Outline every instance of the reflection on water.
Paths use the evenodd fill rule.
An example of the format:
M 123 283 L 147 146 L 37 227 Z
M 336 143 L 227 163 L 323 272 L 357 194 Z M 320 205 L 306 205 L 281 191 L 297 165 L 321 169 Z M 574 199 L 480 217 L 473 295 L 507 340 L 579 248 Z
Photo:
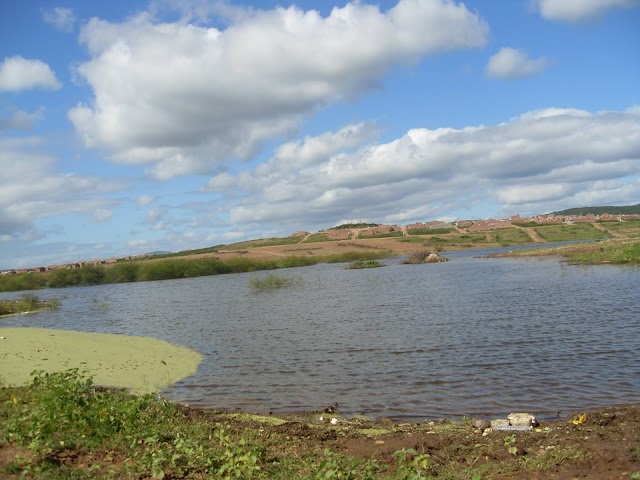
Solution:
M 168 281 L 41 291 L 39 297 L 62 297 L 61 310 L 3 319 L 3 326 L 34 326 L 152 336 L 197 349 L 205 358 L 197 374 L 176 384 L 165 393 L 168 397 L 197 406 L 239 408 L 256 411 L 314 410 L 338 401 L 342 412 L 394 417 L 417 418 L 505 413 L 515 410 L 530 410 L 542 416 L 590 407 L 640 401 L 640 269 L 611 267 L 566 267 L 554 259 L 477 259 L 477 252 L 449 252 L 450 262 L 430 265 L 401 265 L 398 259 L 388 260 L 385 268 L 346 271 L 343 265 L 320 265 L 276 273 L 303 277 L 304 285 L 267 292 L 253 292 L 247 284 L 253 273 Z

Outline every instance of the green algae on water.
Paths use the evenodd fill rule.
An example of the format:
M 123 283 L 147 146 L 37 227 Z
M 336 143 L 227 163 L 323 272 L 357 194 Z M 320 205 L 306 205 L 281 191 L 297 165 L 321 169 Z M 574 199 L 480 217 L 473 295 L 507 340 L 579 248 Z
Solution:
M 89 374 L 97 385 L 126 388 L 139 394 L 155 392 L 195 373 L 202 359 L 201 355 L 196 351 L 155 338 L 36 328 L 0 328 L 0 379 L 7 385 L 25 385 L 31 382 L 31 373 L 39 369 L 49 373 L 76 368 Z

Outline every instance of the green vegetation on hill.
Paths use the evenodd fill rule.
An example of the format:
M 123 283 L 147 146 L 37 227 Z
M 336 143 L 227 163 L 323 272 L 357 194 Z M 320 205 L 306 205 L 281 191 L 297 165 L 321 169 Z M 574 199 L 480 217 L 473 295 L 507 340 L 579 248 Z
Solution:
M 609 238 L 612 236 L 609 233 L 599 230 L 588 223 L 578 223 L 574 224 L 551 225 L 540 227 L 536 227 L 536 232 L 547 241 L 552 242 L 588 240 Z
M 343 224 L 330 228 L 330 230 L 350 229 L 363 228 L 374 227 L 379 226 L 379 224 L 373 223 L 345 223 L 347 224 Z
M 635 205 L 625 206 L 597 206 L 573 208 L 555 212 L 551 212 L 556 215 L 565 215 L 569 216 L 576 215 L 587 215 L 591 214 L 596 215 L 608 214 L 615 215 L 627 215 L 640 214 L 640 204 Z

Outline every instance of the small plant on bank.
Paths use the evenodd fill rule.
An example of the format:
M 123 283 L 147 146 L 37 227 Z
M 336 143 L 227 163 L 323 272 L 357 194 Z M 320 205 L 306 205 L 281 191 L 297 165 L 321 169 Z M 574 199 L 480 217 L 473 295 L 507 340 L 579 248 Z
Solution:
M 303 284 L 302 278 L 298 277 L 290 277 L 280 276 L 272 274 L 268 274 L 268 275 L 261 277 L 256 276 L 251 278 L 249 282 L 250 288 L 256 291 L 269 290 Z

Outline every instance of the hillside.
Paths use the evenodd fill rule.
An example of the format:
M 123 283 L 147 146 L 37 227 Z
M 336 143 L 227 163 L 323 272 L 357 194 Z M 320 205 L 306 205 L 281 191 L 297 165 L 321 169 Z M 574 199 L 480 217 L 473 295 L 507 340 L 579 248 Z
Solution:
M 569 216 L 574 215 L 587 215 L 591 214 L 596 215 L 608 214 L 617 215 L 623 214 L 625 215 L 640 214 L 640 204 L 635 205 L 625 206 L 597 206 L 573 208 L 560 211 L 552 212 L 555 215 L 565 215 Z

